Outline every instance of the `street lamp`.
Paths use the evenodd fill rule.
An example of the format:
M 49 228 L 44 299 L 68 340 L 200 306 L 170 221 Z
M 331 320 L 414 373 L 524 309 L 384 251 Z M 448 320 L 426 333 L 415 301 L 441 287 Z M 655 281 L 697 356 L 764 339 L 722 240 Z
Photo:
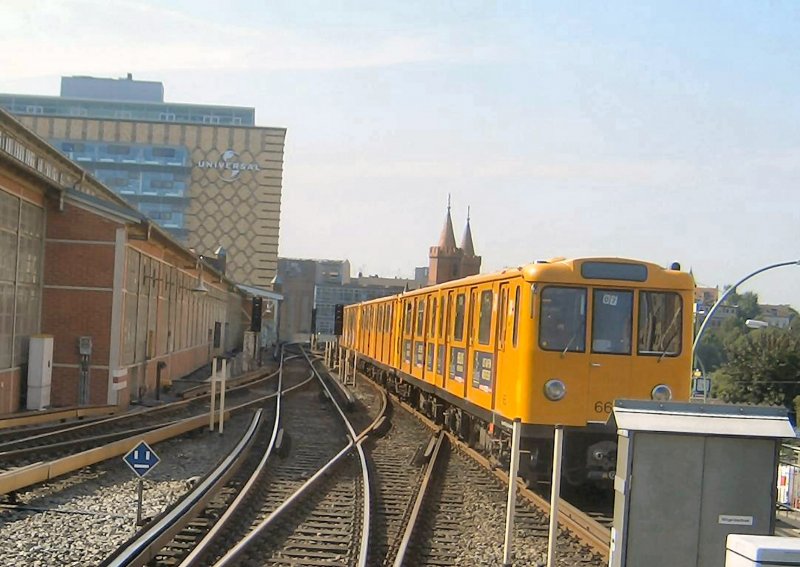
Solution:
M 717 309 L 727 298 L 731 294 L 736 290 L 739 285 L 756 275 L 768 270 L 780 267 L 794 265 L 800 265 L 800 260 L 783 262 L 766 266 L 749 274 L 737 282 L 727 290 L 723 294 L 711 308 L 708 312 L 694 340 L 692 348 L 693 356 L 693 367 L 697 354 L 697 348 L 707 326 Z
M 753 329 L 761 329 L 769 327 L 769 323 L 764 321 L 752 319 L 747 319 L 745 322 L 746 327 Z

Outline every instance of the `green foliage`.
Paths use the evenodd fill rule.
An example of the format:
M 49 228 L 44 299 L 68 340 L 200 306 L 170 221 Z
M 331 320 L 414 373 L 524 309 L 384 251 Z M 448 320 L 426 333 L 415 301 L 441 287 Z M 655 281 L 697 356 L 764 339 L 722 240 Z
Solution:
M 746 327 L 735 318 L 731 318 L 724 321 L 720 327 L 715 329 L 708 329 L 704 334 L 702 341 L 698 346 L 697 353 L 704 366 L 706 372 L 711 373 L 719 368 L 727 362 L 728 358 L 728 350 L 732 344 L 736 342 L 746 331 Z
M 741 334 L 725 345 L 726 362 L 713 374 L 714 394 L 725 402 L 781 405 L 793 410 L 800 395 L 800 334 L 778 329 L 770 328 Z

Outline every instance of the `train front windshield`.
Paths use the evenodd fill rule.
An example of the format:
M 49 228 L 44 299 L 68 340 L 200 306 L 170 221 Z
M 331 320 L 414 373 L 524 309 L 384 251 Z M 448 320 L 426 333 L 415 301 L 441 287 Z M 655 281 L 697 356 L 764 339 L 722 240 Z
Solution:
M 678 293 L 606 289 L 592 289 L 592 304 L 591 353 L 629 355 L 633 353 L 634 294 L 638 294 L 636 355 L 678 356 L 681 352 L 682 310 L 682 299 Z M 539 331 L 539 346 L 544 350 L 566 352 L 586 352 L 587 288 L 547 286 L 542 290 Z

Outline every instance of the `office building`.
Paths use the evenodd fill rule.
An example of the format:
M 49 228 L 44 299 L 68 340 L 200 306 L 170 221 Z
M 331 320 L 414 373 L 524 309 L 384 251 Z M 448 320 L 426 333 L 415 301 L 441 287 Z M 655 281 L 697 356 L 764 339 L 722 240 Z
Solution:
M 20 121 L 169 232 L 181 243 L 208 257 L 221 246 L 227 251 L 226 274 L 236 281 L 255 286 L 268 286 L 276 274 L 285 128 L 256 127 L 254 108 L 164 102 L 164 86 L 159 82 L 135 80 L 129 75 L 125 78 L 62 77 L 60 96 L 0 94 L 0 106 L 17 116 Z

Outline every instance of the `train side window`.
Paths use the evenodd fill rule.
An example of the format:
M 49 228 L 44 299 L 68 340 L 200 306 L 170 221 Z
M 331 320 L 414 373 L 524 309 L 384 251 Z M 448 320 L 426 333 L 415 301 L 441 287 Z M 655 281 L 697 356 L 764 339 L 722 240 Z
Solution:
M 417 307 L 417 314 L 416 335 L 424 337 L 424 331 L 425 309 L 425 299 L 419 299 Z
M 431 338 L 435 338 L 437 309 L 438 307 L 437 302 L 438 304 L 437 298 L 433 297 L 428 324 L 428 336 Z
M 461 293 L 456 296 L 455 309 L 454 335 L 454 340 L 458 341 L 462 341 L 464 337 L 463 333 L 465 309 L 465 293 Z
M 543 350 L 567 352 L 585 352 L 586 323 L 586 298 L 587 292 L 585 288 L 575 288 L 548 286 L 542 289 L 540 314 L 539 345 Z
M 671 292 L 650 292 L 642 291 L 639 295 L 638 340 L 637 354 L 641 355 L 676 356 L 680 354 L 682 349 L 681 341 L 682 327 L 682 299 L 679 294 Z
M 447 297 L 443 295 L 441 304 L 441 308 L 439 312 L 438 325 L 438 336 L 442 338 L 442 339 L 446 338 L 446 334 L 444 334 L 444 321 L 448 303 L 447 302 Z
M 624 290 L 594 289 L 593 297 L 592 352 L 608 354 L 631 354 L 632 309 L 633 305 L 633 292 Z
M 514 319 L 513 328 L 513 338 L 512 336 L 513 345 L 516 349 L 518 343 L 519 327 L 519 321 L 521 290 L 520 286 L 517 286 L 515 292 L 515 297 L 513 307 L 514 312 L 513 315 Z
M 478 336 L 478 343 L 484 345 L 488 345 L 490 341 L 491 329 L 491 322 L 493 298 L 493 294 L 492 290 L 485 290 L 481 292 L 480 301 L 479 323 Z
M 408 301 L 406 304 L 404 325 L 405 329 L 405 334 L 410 334 L 412 326 L 412 302 Z
M 498 345 L 501 349 L 503 347 L 506 339 L 506 320 L 508 305 L 508 289 L 505 285 L 501 287 L 500 295 L 500 299 L 498 313 L 498 321 L 497 325 L 498 333 Z
M 384 329 L 388 332 L 391 331 L 391 325 L 393 317 L 393 306 L 391 303 L 388 310 L 389 314 L 386 321 L 386 329 Z

